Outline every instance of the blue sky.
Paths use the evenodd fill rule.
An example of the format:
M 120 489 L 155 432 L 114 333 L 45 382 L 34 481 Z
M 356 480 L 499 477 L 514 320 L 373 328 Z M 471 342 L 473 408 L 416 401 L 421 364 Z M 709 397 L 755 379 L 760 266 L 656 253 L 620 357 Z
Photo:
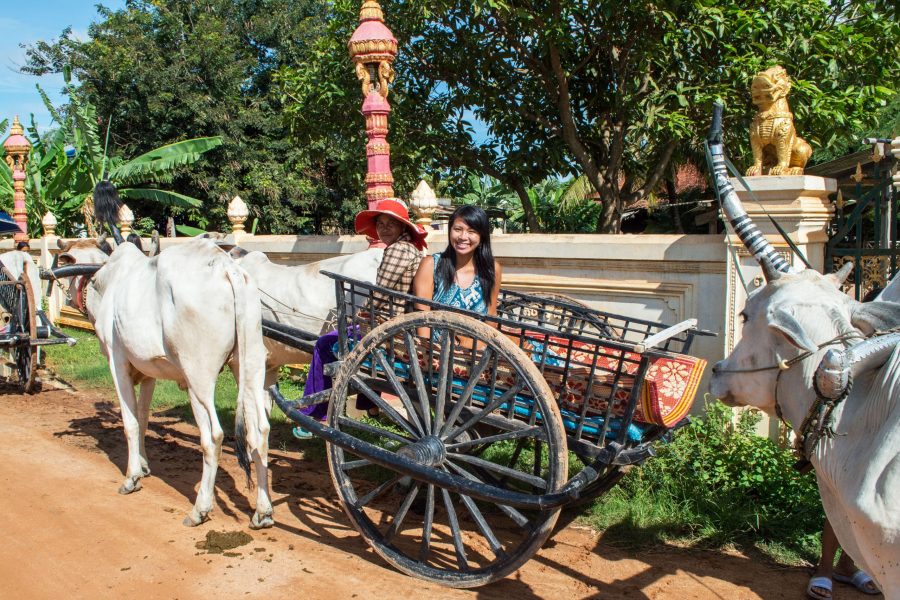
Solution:
M 97 18 L 96 4 L 115 9 L 124 7 L 126 0 L 35 0 L 25 3 L 3 3 L 5 9 L 0 17 L 0 119 L 19 115 L 21 121 L 27 125 L 32 112 L 41 130 L 46 130 L 51 124 L 49 115 L 43 106 L 34 85 L 38 82 L 56 104 L 61 99 L 62 75 L 37 77 L 22 74 L 17 72 L 25 59 L 25 51 L 18 45 L 56 39 L 65 27 L 72 27 L 74 34 L 81 39 L 85 39 L 89 24 Z M 15 6 L 19 11 L 11 10 Z

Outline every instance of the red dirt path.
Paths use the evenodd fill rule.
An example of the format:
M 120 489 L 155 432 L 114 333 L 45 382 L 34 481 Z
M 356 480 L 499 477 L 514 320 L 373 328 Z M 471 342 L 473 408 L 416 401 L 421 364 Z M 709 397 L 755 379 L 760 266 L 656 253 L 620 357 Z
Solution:
M 736 554 L 702 552 L 670 547 L 633 555 L 603 544 L 597 533 L 573 527 L 561 531 L 518 573 L 490 586 L 474 590 L 449 590 L 412 579 L 389 568 L 353 531 L 338 504 L 323 462 L 305 461 L 291 442 L 285 451 L 273 450 L 271 458 L 276 527 L 262 532 L 250 531 L 247 489 L 230 448 L 224 450 L 217 482 L 217 505 L 210 522 L 193 529 L 180 524 L 192 504 L 201 466 L 196 430 L 166 414 L 152 415 L 147 445 L 153 475 L 143 480 L 143 491 L 125 497 L 115 493 L 123 477 L 126 449 L 117 407 L 99 392 L 53 390 L 26 397 L 6 387 L 0 390 L 0 533 L 0 598 L 159 598 L 187 600 L 197 598 L 360 598 L 477 598 L 481 599 L 668 598 L 803 598 L 809 572 L 798 568 L 782 569 Z M 195 546 L 211 531 L 248 532 L 254 540 L 228 554 L 209 554 Z M 862 598 L 857 593 L 839 586 L 835 598 Z

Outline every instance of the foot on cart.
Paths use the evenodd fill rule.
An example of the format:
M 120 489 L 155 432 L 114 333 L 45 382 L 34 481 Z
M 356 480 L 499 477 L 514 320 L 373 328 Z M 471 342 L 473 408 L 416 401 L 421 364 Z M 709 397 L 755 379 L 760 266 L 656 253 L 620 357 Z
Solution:
M 308 440 L 314 438 L 313 434 L 302 427 L 297 426 L 292 429 L 292 434 L 296 439 L 303 440 Z

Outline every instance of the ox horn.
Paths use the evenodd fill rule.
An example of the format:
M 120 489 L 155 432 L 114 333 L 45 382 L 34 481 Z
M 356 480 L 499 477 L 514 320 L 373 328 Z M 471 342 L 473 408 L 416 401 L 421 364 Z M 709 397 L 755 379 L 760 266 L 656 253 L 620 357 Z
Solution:
M 744 209 L 729 179 L 724 155 L 722 121 L 723 105 L 715 102 L 713 109 L 713 119 L 707 138 L 707 145 L 712 161 L 712 172 L 715 182 L 716 190 L 723 212 L 736 233 L 750 253 L 761 266 L 765 277 L 768 282 L 774 281 L 784 273 L 791 272 L 792 268 L 787 262 L 773 247 L 754 223 Z
M 68 251 L 72 243 L 71 241 L 67 241 L 61 238 L 57 239 L 57 246 L 60 251 L 64 253 Z
M 847 261 L 842 266 L 837 273 L 828 273 L 825 277 L 838 288 L 840 288 L 854 269 L 854 263 L 851 261 Z
M 151 240 L 150 249 L 148 254 L 149 258 L 159 254 L 160 246 L 160 239 L 159 232 L 154 229 L 151 236 Z

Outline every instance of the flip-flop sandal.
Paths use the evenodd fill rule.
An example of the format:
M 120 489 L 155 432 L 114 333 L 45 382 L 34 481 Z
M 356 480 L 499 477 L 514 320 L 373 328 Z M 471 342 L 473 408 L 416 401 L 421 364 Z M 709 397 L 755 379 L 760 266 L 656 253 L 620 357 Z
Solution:
M 308 440 L 313 438 L 314 436 L 312 433 L 299 426 L 297 426 L 292 429 L 292 434 L 296 439 L 303 440 Z
M 848 576 L 836 573 L 833 574 L 833 579 L 841 583 L 854 586 L 858 590 L 863 593 L 870 595 L 877 595 L 881 593 L 876 586 L 874 580 L 863 570 L 859 568 L 852 576 Z
M 832 586 L 833 586 L 831 578 L 823 576 L 816 577 L 812 577 L 809 582 L 806 590 L 808 597 L 817 600 L 830 600 L 832 597 Z M 820 591 L 818 590 L 827 590 L 827 594 Z

